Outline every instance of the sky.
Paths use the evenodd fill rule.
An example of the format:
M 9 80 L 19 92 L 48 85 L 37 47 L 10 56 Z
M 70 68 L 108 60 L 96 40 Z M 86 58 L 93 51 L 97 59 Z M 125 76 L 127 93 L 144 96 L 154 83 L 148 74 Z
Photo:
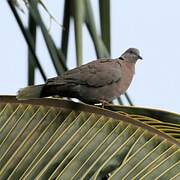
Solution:
M 111 0 L 111 35 L 112 39 L 111 46 L 112 52 L 111 57 L 114 58 L 119 57 L 124 51 L 130 47 L 134 47 L 139 49 L 143 58 L 143 61 L 139 61 L 136 65 L 136 72 L 132 83 L 128 90 L 128 92 L 134 104 L 142 107 L 162 109 L 175 112 L 180 113 L 180 99 L 179 95 L 180 89 L 180 30 L 180 13 L 179 9 L 180 5 L 180 0 L 151 0 L 147 1 L 141 0 L 129 0 L 123 1 Z M 13 15 L 7 4 L 6 0 L 0 0 L 0 17 L 3 17 L 1 21 L 0 36 L 0 95 L 15 95 L 19 88 L 21 88 L 27 85 L 27 46 Z M 52 65 L 41 34 L 38 29 L 37 47 L 38 57 L 39 57 L 48 77 L 50 78 L 56 76 L 55 71 Z M 94 48 L 91 40 L 85 26 L 83 29 L 83 63 L 96 59 Z M 57 18 L 60 24 L 62 24 L 62 14 L 63 0 L 50 0 L 52 1 L 44 0 L 44 4 L 48 7 L 49 11 Z M 68 62 L 68 67 L 71 68 L 75 67 L 75 54 L 73 21 L 72 21 L 69 41 Z M 61 37 L 60 36 L 62 30 L 57 24 L 53 23 L 50 31 L 57 45 L 59 45 Z M 97 0 L 91 0 L 95 16 L 96 24 L 99 32 L 98 3 Z M 41 9 L 42 15 L 46 24 L 49 25 L 49 16 Z M 36 73 L 36 84 L 43 83 L 43 81 L 38 71 Z M 20 13 L 26 25 L 26 20 L 27 14 Z

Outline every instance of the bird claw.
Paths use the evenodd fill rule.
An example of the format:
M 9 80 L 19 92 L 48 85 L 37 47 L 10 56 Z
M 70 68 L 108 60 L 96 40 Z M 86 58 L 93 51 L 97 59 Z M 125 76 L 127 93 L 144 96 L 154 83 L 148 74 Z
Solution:
M 108 105 L 109 105 L 109 102 L 104 100 L 100 100 L 101 105 L 102 103 L 102 108 L 103 108 Z

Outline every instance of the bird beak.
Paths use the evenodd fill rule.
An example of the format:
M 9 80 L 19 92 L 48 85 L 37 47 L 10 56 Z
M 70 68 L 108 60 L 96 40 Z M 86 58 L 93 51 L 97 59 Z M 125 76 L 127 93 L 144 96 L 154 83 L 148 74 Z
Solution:
M 144 60 L 143 59 L 140 55 L 139 56 L 138 54 L 138 59 Z

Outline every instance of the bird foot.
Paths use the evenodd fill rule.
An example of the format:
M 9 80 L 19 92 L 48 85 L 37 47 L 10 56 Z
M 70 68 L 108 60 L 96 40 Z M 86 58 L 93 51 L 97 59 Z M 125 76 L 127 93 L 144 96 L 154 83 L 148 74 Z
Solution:
M 107 105 L 109 105 L 109 102 L 104 100 L 100 100 L 101 105 L 102 103 L 102 108 L 103 108 Z

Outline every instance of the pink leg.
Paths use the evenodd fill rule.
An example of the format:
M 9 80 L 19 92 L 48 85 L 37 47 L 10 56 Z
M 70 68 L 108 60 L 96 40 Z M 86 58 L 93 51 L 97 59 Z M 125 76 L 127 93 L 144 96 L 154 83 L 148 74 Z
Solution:
M 107 105 L 109 104 L 109 102 L 104 100 L 100 100 L 100 103 L 102 103 L 102 108 L 106 107 L 104 106 Z

